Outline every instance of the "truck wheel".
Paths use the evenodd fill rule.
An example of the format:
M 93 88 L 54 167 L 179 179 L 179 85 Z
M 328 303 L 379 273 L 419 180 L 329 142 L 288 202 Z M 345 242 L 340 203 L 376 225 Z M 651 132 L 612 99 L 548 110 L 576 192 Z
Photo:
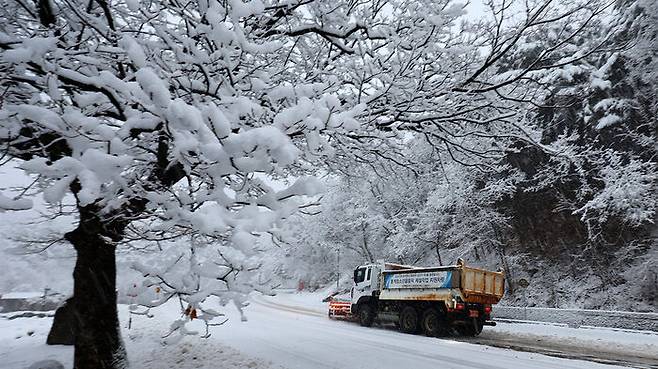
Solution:
M 425 334 L 430 337 L 437 337 L 445 335 L 446 331 L 446 326 L 444 317 L 435 309 L 429 308 L 423 313 L 423 317 L 421 323 L 422 329 Z
M 419 329 L 419 324 L 418 315 L 415 308 L 408 306 L 404 307 L 400 315 L 399 320 L 400 331 L 407 333 L 417 333 Z
M 369 327 L 372 325 L 374 318 L 374 313 L 372 307 L 369 305 L 365 305 L 360 306 L 358 310 L 359 311 L 358 316 L 360 325 L 365 327 Z

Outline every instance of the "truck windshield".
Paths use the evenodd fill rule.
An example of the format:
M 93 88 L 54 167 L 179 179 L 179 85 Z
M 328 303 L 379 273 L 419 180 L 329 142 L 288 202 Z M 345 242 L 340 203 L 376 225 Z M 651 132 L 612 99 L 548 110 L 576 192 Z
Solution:
M 354 282 L 357 283 L 363 282 L 365 280 L 366 268 L 356 268 L 354 272 Z

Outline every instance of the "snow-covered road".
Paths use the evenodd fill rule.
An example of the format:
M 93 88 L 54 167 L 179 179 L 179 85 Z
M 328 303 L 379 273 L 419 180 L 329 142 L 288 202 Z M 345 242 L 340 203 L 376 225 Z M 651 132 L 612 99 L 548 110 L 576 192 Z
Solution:
M 261 358 L 291 369 L 350 368 L 378 369 L 469 368 L 488 368 L 492 369 L 515 368 L 608 368 L 612 366 L 586 361 L 566 359 L 469 343 L 452 339 L 440 339 L 404 334 L 386 328 L 363 328 L 353 323 L 330 320 L 315 307 L 299 307 L 283 304 L 280 299 L 259 296 L 253 299 L 254 303 L 248 308 L 249 323 L 242 324 L 233 318 L 222 335 L 213 336 L 247 354 Z
M 174 301 L 155 310 L 155 317 L 134 316 L 129 330 L 127 305 L 120 306 L 123 335 L 133 368 L 146 369 L 303 369 L 348 368 L 352 369 L 497 368 L 539 369 L 552 368 L 611 368 L 615 366 L 577 359 L 600 360 L 639 368 L 658 368 L 658 335 L 595 329 L 576 329 L 535 324 L 501 324 L 494 328 L 488 326 L 479 338 L 452 337 L 441 339 L 400 333 L 390 328 L 365 328 L 350 322 L 329 320 L 326 316 L 326 305 L 320 302 L 322 294 L 282 293 L 274 297 L 252 295 L 252 304 L 246 310 L 248 321 L 242 323 L 236 309 L 224 309 L 231 319 L 224 325 L 214 328 L 209 340 L 190 336 L 181 342 L 163 345 L 161 338 L 173 320 L 181 316 L 180 306 Z M 45 339 L 52 321 L 50 317 L 25 317 L 14 319 L 7 315 L 0 317 L 0 369 L 25 369 L 34 361 L 46 359 L 60 360 L 67 367 L 71 367 L 72 347 L 45 346 Z M 563 357 L 547 356 L 539 353 L 546 353 Z

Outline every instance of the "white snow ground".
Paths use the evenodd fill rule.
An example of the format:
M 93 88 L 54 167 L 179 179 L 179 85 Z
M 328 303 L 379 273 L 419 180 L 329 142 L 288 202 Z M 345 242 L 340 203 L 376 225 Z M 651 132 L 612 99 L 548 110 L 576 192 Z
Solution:
M 201 339 L 197 337 L 188 337 L 175 344 L 167 345 L 162 344 L 161 335 L 166 332 L 169 325 L 178 312 L 178 307 L 172 303 L 151 320 L 141 316 L 132 318 L 132 329 L 127 329 L 128 310 L 126 305 L 120 305 L 120 312 L 123 335 L 127 350 L 131 369 L 163 369 L 167 368 L 186 369 L 281 369 L 280 367 L 262 359 L 248 356 L 214 339 Z M 51 346 L 44 344 L 53 318 L 21 318 L 10 320 L 5 318 L 19 313 L 10 313 L 0 318 L 0 369 L 27 369 L 29 365 L 37 361 L 50 359 L 60 361 L 66 368 L 71 368 L 73 360 L 73 348 L 69 346 Z M 217 330 L 217 334 L 229 332 Z
M 470 343 L 452 339 L 440 339 L 404 334 L 385 328 L 363 328 L 355 323 L 327 320 L 325 306 L 320 300 L 323 294 L 281 293 L 276 297 L 254 296 L 252 304 L 246 310 L 248 321 L 241 323 L 237 312 L 229 311 L 230 321 L 225 325 L 215 328 L 210 339 L 187 338 L 177 344 L 163 345 L 160 336 L 179 313 L 179 307 L 174 303 L 156 310 L 154 319 L 134 315 L 131 329 L 127 330 L 127 308 L 121 305 L 123 333 L 131 363 L 133 368 L 221 368 L 226 369 L 249 368 L 259 369 L 282 368 L 293 369 L 352 368 L 374 369 L 403 368 L 486 368 L 490 369 L 509 368 L 539 369 L 554 368 L 579 369 L 610 368 L 614 366 L 579 360 L 567 359 Z M 592 350 L 606 348 L 627 356 L 635 354 L 654 355 L 658 367 L 658 335 L 595 329 L 578 329 L 532 324 L 501 324 L 496 327 L 485 327 L 482 340 L 518 337 L 531 341 L 553 341 Z M 27 368 L 31 362 L 46 359 L 56 359 L 71 368 L 72 351 L 70 347 L 44 345 L 51 318 L 22 318 L 10 320 L 0 317 L 0 367 L 10 369 Z

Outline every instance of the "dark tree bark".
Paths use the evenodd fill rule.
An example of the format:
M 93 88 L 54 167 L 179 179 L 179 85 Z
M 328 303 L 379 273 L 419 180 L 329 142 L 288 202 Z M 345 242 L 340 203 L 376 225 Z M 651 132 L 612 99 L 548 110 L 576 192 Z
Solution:
M 117 307 L 116 280 L 116 243 L 124 237 L 126 228 L 134 216 L 143 212 L 147 203 L 146 198 L 134 198 L 125 202 L 124 206 L 114 212 L 102 215 L 102 207 L 96 205 L 78 206 L 79 216 L 79 224 L 75 229 L 64 236 L 74 247 L 77 253 L 77 259 L 73 274 L 74 282 L 73 310 L 76 317 L 76 327 L 74 363 L 74 369 L 121 369 L 127 367 L 127 357 L 121 336 Z M 180 163 L 161 169 L 155 170 L 152 178 L 153 182 L 171 186 L 184 177 L 185 173 Z M 78 181 L 74 181 L 71 186 L 71 191 L 76 195 L 80 190 Z M 160 155 L 167 156 L 167 150 L 161 149 Z
M 74 314 L 75 342 L 74 369 L 122 369 L 127 367 L 127 358 L 121 337 L 117 307 L 116 284 L 116 243 L 124 238 L 126 228 L 132 219 L 143 213 L 149 200 L 144 197 L 127 198 L 120 208 L 112 210 L 104 209 L 100 203 L 85 205 L 78 203 L 79 221 L 77 228 L 65 234 L 65 239 L 71 243 L 76 251 L 77 257 L 74 273 L 74 291 L 71 307 Z M 65 139 L 57 133 L 38 133 L 27 123 L 21 130 L 18 138 L 0 142 L 7 145 L 13 157 L 23 160 L 32 160 L 37 152 L 53 162 L 73 154 Z M 161 132 L 157 148 L 157 158 L 153 170 L 141 186 L 144 190 L 156 192 L 172 186 L 185 177 L 186 173 L 182 164 L 169 162 L 168 136 Z M 54 325 L 69 326 L 71 321 L 66 321 L 66 314 L 55 315 Z M 71 183 L 70 190 L 76 196 L 83 189 L 77 180 Z M 164 125 L 160 124 L 155 130 L 162 130 Z
M 72 296 L 64 304 L 57 308 L 54 316 L 53 323 L 48 335 L 46 343 L 49 345 L 74 345 L 77 328 L 76 326 L 77 320 L 74 310 L 74 301 Z
M 117 306 L 116 281 L 115 245 L 111 238 L 103 235 L 104 231 L 103 222 L 94 212 L 86 209 L 80 209 L 80 222 L 76 229 L 66 234 L 66 238 L 74 247 L 77 253 L 77 259 L 74 271 L 74 311 L 76 322 L 78 328 L 75 340 L 74 369 L 115 369 L 127 367 L 125 350 L 120 334 Z

